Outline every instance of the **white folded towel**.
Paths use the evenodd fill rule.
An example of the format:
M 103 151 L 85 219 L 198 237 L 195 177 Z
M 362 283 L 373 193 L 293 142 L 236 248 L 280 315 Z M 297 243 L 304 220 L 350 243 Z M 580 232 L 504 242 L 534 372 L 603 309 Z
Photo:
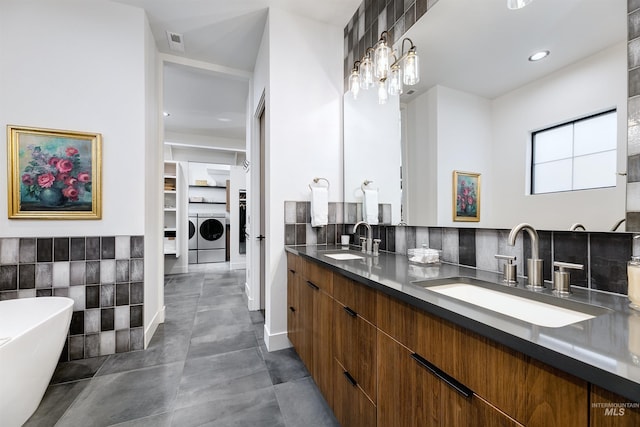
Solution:
M 328 225 L 328 188 L 324 187 L 311 187 L 311 223 L 312 227 L 318 227 Z
M 378 189 L 364 189 L 363 208 L 363 219 L 371 225 L 378 225 Z

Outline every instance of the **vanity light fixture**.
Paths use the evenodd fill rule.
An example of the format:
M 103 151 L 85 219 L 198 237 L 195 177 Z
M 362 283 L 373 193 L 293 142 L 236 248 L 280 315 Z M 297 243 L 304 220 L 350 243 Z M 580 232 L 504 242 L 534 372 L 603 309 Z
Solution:
M 360 89 L 369 89 L 377 85 L 378 93 L 378 100 L 380 104 L 386 103 L 389 95 L 398 95 L 403 93 L 403 85 L 415 85 L 420 81 L 419 70 L 419 58 L 416 51 L 416 47 L 409 38 L 403 38 L 401 45 L 401 56 L 396 60 L 396 53 L 389 47 L 388 32 L 384 30 L 375 46 L 367 48 L 363 57 L 355 62 L 348 80 L 349 90 L 356 99 Z M 405 54 L 405 41 L 411 43 Z
M 542 50 L 544 51 L 540 51 L 536 52 L 530 56 L 529 56 L 528 60 L 532 62 L 538 61 L 542 59 L 547 57 L 550 53 L 548 50 Z
M 515 10 L 523 8 L 532 2 L 534 0 L 507 0 L 507 8 L 511 10 Z

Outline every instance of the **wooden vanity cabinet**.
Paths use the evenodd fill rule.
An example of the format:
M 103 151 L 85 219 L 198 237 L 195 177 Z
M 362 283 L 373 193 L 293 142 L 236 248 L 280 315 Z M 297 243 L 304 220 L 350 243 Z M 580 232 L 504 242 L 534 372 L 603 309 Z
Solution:
M 339 363 L 355 380 L 361 389 L 373 403 L 375 403 L 377 379 L 376 370 L 376 344 L 377 330 L 375 326 L 376 294 L 374 290 L 341 276 L 335 275 L 334 280 L 334 356 Z
M 551 367 L 453 324 L 417 309 L 382 293 L 378 293 L 378 328 L 437 367 L 463 385 L 473 391 L 474 395 L 520 423 L 532 426 L 588 426 L 588 383 Z M 384 402 L 378 401 L 379 408 Z
M 333 390 L 333 299 L 331 295 L 333 287 L 333 273 L 294 255 L 295 259 L 288 259 L 288 268 L 293 264 L 296 268 L 296 272 L 288 283 L 288 302 L 290 297 L 293 305 L 297 298 L 297 309 L 294 304 L 295 311 L 290 316 L 294 323 L 287 328 L 294 332 L 294 347 L 327 401 L 331 405 Z
M 441 379 L 423 364 L 425 359 L 381 331 L 378 334 L 378 361 L 379 389 L 377 419 L 377 426 L 382 427 L 425 427 L 490 426 L 494 427 L 520 426 L 520 424 L 492 406 L 476 395 L 472 394 L 465 396 Z
M 615 404 L 631 402 L 498 343 L 345 277 L 295 255 L 287 254 L 288 270 L 288 329 L 292 343 L 343 427 L 360 426 L 398 427 L 409 426 L 591 426 L 640 426 L 640 408 L 625 407 L 623 413 L 592 405 L 597 402 L 615 408 Z
M 287 253 L 287 329 L 288 337 L 294 348 L 299 349 L 300 344 L 299 339 L 300 332 L 299 319 L 299 292 L 298 279 L 301 274 L 301 272 L 298 267 L 298 261 L 299 257 L 289 253 Z

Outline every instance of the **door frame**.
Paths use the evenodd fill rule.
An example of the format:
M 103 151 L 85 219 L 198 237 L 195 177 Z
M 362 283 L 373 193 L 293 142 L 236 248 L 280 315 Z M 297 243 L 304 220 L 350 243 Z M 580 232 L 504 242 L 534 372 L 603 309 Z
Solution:
M 262 307 L 266 307 L 266 301 L 261 301 L 260 276 L 260 241 L 256 238 L 260 233 L 260 223 L 261 219 L 260 210 L 261 198 L 265 196 L 260 194 L 260 178 L 262 174 L 260 167 L 260 116 L 263 114 L 267 115 L 265 97 L 264 89 L 251 119 L 250 156 L 250 170 L 249 185 L 247 197 L 248 203 L 248 211 L 247 223 L 249 230 L 249 238 L 247 242 L 247 284 L 246 288 L 248 300 L 248 309 L 252 311 L 258 310 Z M 265 300 L 267 293 L 265 289 Z

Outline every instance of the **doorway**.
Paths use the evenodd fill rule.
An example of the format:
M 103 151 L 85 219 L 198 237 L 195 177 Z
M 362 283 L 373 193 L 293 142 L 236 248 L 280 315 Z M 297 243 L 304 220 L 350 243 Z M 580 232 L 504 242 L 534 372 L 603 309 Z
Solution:
M 266 258 L 265 237 L 266 233 L 265 214 L 265 167 L 266 163 L 265 158 L 265 107 L 263 102 L 258 117 L 259 125 L 259 129 L 260 181 L 260 229 L 259 233 L 260 249 L 260 309 L 264 312 L 265 308 L 266 292 L 265 293 Z

